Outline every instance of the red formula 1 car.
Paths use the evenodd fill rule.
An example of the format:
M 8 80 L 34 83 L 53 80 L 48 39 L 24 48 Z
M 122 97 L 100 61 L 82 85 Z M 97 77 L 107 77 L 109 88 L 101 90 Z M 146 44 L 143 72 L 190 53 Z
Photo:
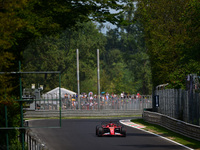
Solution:
M 110 122 L 102 122 L 101 125 L 97 125 L 96 128 L 96 135 L 100 137 L 103 136 L 119 136 L 126 137 L 126 128 L 125 128 L 117 122 L 118 123 Z

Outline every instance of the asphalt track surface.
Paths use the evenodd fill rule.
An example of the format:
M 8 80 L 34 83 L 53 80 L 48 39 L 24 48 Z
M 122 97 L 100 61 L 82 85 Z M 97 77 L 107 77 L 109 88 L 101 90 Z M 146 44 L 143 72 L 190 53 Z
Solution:
M 96 124 L 97 125 L 101 123 L 101 121 L 106 121 L 107 119 L 67 119 L 62 121 L 62 128 L 34 128 L 32 129 L 47 146 L 49 150 L 182 150 L 187 149 L 181 146 L 156 136 L 131 127 L 126 127 L 127 131 L 127 137 L 97 137 L 95 133 Z M 59 120 L 35 120 L 28 122 L 30 126 L 59 126 Z

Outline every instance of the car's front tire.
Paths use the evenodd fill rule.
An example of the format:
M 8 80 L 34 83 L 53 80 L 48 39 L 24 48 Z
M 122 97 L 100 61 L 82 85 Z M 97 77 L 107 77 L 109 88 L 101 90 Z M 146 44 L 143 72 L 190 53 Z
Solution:
M 121 129 L 121 133 L 123 137 L 126 137 L 126 130 L 123 126 Z
M 100 137 L 103 135 L 103 129 L 104 128 L 100 127 L 99 126 L 97 135 Z

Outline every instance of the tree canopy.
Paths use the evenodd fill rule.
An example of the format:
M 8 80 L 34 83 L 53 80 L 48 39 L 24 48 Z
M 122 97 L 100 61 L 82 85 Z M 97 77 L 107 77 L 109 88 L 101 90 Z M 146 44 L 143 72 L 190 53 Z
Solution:
M 23 56 L 24 58 L 24 70 L 38 71 L 39 70 L 43 71 L 51 69 L 62 71 L 62 86 L 71 90 L 77 92 L 76 62 L 76 49 L 79 49 L 80 84 L 81 93 L 92 91 L 97 94 L 97 55 L 96 50 L 100 48 L 101 84 L 101 91 L 105 91 L 112 93 L 120 94 L 121 92 L 132 93 L 140 92 L 146 94 L 151 94 L 151 84 L 150 67 L 148 61 L 148 56 L 146 55 L 145 48 L 138 49 L 134 48 L 124 51 L 126 44 L 130 42 L 126 40 L 125 32 L 119 32 L 115 29 L 109 31 L 107 35 L 100 33 L 99 32 L 95 24 L 90 22 L 76 24 L 82 27 L 75 31 L 66 29 L 60 36 L 54 37 L 50 36 L 35 41 L 26 49 Z M 45 81 L 45 90 L 47 91 L 55 87 L 56 78 L 52 81 L 52 75 L 40 77 L 35 77 L 24 81 L 28 87 L 34 80 L 41 84 L 44 79 Z M 135 44 L 136 48 L 141 46 Z M 142 40 L 138 38 L 134 40 Z M 143 52 L 139 51 L 143 50 Z
M 108 21 L 114 23 L 120 22 L 120 20 L 116 14 L 111 14 L 110 9 L 120 10 L 124 7 L 116 1 L 112 0 L 112 1 L 105 0 L 107 1 L 92 0 L 86 1 L 85 0 L 79 1 L 63 0 L 59 1 L 51 0 L 46 1 L 32 0 L 29 1 L 25 0 L 15 0 L 11 1 L 2 1 L 0 4 L 0 33 L 1 37 L 0 42 L 0 47 L 2 54 L 0 56 L 0 60 L 4 60 L 0 65 L 1 71 L 9 72 L 10 71 L 18 71 L 18 67 L 19 61 L 23 61 L 23 54 L 25 50 L 30 43 L 36 39 L 42 38 L 44 36 L 51 36 L 59 35 L 63 30 L 69 29 L 75 31 L 81 26 L 75 25 L 79 22 L 86 22 L 90 20 L 102 22 Z M 16 82 L 11 81 L 14 87 L 17 87 L 17 79 L 12 79 Z M 4 83 L 8 83 L 8 79 L 4 79 Z M 14 94 L 19 96 L 17 89 Z
M 50 0 L 46 1 L 30 0 L 31 1 L 23 0 L 15 0 L 11 1 L 2 1 L 0 4 L 0 26 L 1 30 L 0 32 L 1 36 L 0 43 L 0 47 L 2 51 L 8 51 L 13 54 L 17 61 L 22 60 L 22 53 L 30 41 L 31 40 L 44 35 L 49 35 L 56 34 L 61 31 L 68 28 L 74 28 L 77 22 L 82 22 L 92 20 L 98 21 L 102 22 L 109 21 L 113 23 L 119 21 L 116 15 L 110 13 L 109 9 L 112 8 L 118 10 L 123 7 L 116 1 L 101 1 L 97 0 L 81 1 L 61 0 L 61 1 Z
M 178 0 L 174 1 L 156 0 L 139 0 L 138 3 L 137 20 L 139 20 L 143 27 L 145 35 L 145 39 L 149 54 L 152 68 L 152 79 L 154 87 L 160 84 L 169 83 L 169 87 L 174 88 L 185 88 L 185 79 L 187 75 L 192 73 L 199 74 L 200 70 L 198 66 L 200 65 L 200 58 L 199 60 L 200 52 L 199 50 L 200 46 L 200 40 L 199 36 L 200 28 L 200 24 L 199 20 L 200 14 L 199 10 L 200 2 L 195 0 Z

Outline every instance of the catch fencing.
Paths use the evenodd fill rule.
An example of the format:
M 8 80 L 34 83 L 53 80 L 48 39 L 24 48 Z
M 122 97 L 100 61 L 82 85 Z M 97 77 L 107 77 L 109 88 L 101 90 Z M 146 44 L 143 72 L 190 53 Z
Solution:
M 138 97 L 135 95 L 131 95 L 122 98 L 117 96 L 108 99 L 100 98 L 100 102 L 99 106 L 100 110 L 142 110 L 145 108 L 152 108 L 152 96 L 150 95 L 142 95 L 139 97 Z M 42 99 L 41 101 L 37 101 L 36 104 L 36 110 L 59 110 L 59 106 L 60 106 L 58 99 L 57 101 L 52 99 Z M 80 109 L 83 110 L 97 110 L 98 108 L 98 101 L 96 97 L 90 97 L 86 98 L 80 98 Z M 61 102 L 61 106 L 62 110 L 75 110 L 79 109 L 78 106 L 78 100 L 79 99 L 71 97 L 73 98 L 62 98 Z
M 157 105 L 157 112 L 171 117 L 177 119 L 181 120 L 185 122 L 191 123 L 196 125 L 200 125 L 200 94 L 195 92 L 191 94 L 187 91 L 180 89 L 165 89 L 163 90 L 156 90 L 154 94 L 155 94 L 155 96 L 159 97 L 159 101 Z

